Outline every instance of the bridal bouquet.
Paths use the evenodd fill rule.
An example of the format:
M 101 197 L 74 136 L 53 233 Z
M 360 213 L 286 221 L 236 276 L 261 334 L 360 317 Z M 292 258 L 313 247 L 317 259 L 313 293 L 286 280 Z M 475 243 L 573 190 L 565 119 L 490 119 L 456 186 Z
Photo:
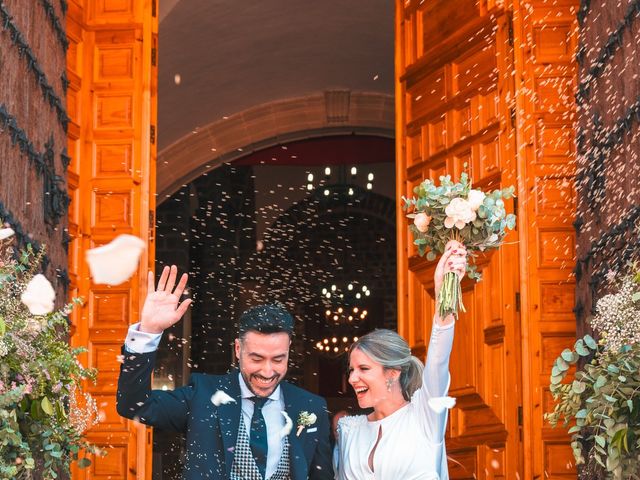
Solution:
M 96 403 L 89 395 L 81 391 L 83 379 L 95 379 L 95 371 L 83 367 L 76 357 L 85 349 L 69 347 L 68 338 L 69 327 L 67 316 L 73 305 L 68 305 L 58 312 L 54 310 L 55 291 L 44 275 L 36 273 L 44 256 L 44 251 L 34 252 L 30 246 L 16 255 L 10 242 L 14 232 L 8 228 L 0 228 L 0 478 L 27 479 L 35 471 L 44 478 L 56 478 L 63 473 L 68 473 L 70 461 L 77 460 L 81 468 L 91 464 L 81 451 L 99 453 L 97 449 L 85 441 L 83 433 L 97 421 L 98 415 Z
M 420 255 L 432 261 L 444 252 L 446 244 L 452 239 L 463 243 L 472 258 L 475 253 L 497 248 L 503 243 L 508 229 L 515 229 L 515 215 L 506 213 L 504 200 L 514 197 L 514 187 L 486 192 L 472 188 L 472 183 L 467 174 L 463 172 L 458 183 L 451 182 L 451 176 L 441 176 L 439 187 L 428 178 L 413 190 L 417 197 L 403 198 L 405 211 L 409 212 L 407 216 L 414 221 L 409 227 Z M 445 276 L 442 286 L 438 295 L 439 313 L 442 318 L 449 314 L 465 311 L 463 303 L 459 276 L 450 271 Z M 480 276 L 475 265 L 469 263 L 467 270 L 469 277 L 479 282 Z

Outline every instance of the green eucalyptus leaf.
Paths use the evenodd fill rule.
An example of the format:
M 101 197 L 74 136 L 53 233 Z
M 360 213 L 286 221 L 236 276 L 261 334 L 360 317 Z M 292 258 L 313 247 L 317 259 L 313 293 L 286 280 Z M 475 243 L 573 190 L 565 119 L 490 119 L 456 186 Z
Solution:
M 559 357 L 556 361 L 556 365 L 560 371 L 565 372 L 568 370 L 569 370 L 570 366 L 564 359 Z
M 588 334 L 583 337 L 583 338 L 584 343 L 592 350 L 596 350 L 597 348 L 597 344 L 595 340 L 589 335 Z
M 586 385 L 582 382 L 575 380 L 574 380 L 572 384 L 572 391 L 577 394 L 580 394 L 584 392 L 586 388 Z
M 41 406 L 43 411 L 48 415 L 53 415 L 54 411 L 54 408 L 50 401 L 47 397 L 43 397 L 41 401 Z
M 564 349 L 561 354 L 561 358 L 565 360 L 566 362 L 570 362 L 571 363 L 575 361 L 574 357 L 574 353 L 569 349 Z

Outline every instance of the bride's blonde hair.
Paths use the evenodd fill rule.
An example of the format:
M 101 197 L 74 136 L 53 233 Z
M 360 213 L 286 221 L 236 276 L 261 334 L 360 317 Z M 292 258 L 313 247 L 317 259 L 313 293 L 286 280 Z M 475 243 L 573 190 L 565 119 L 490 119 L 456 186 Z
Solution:
M 414 392 L 422 386 L 422 374 L 424 367 L 423 363 L 416 357 L 411 354 L 411 350 L 408 344 L 400 335 L 393 331 L 385 329 L 377 329 L 359 338 L 349 349 L 349 358 L 354 350 L 360 350 L 374 361 L 381 364 L 384 368 L 397 370 L 401 372 L 399 380 L 403 395 L 406 400 L 410 400 Z

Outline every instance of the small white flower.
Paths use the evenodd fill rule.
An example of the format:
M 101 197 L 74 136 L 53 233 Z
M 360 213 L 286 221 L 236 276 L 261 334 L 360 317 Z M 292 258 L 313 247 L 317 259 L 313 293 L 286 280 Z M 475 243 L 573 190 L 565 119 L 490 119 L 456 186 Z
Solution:
M 452 199 L 445 209 L 445 212 L 447 216 L 444 223 L 446 228 L 450 229 L 454 227 L 454 226 L 461 230 L 469 223 L 476 219 L 476 214 L 467 200 L 457 197 Z
M 3 228 L 1 229 L 0 230 L 0 240 L 4 240 L 14 235 L 14 230 L 10 228 Z
M 92 278 L 95 283 L 111 285 L 118 285 L 126 281 L 133 275 L 137 268 L 139 259 L 142 252 L 146 247 L 146 243 L 138 237 L 131 235 L 123 234 L 114 239 L 113 241 L 106 245 L 91 249 L 86 252 L 86 258 L 90 268 Z
M 433 397 L 428 400 L 428 404 L 431 409 L 437 413 L 442 413 L 446 409 L 450 409 L 454 407 L 456 403 L 455 398 L 447 396 L 442 397 Z
M 222 404 L 227 404 L 233 402 L 233 403 L 237 403 L 235 399 L 230 396 L 223 391 L 219 390 L 215 392 L 215 394 L 211 396 L 211 402 L 217 407 L 221 405 Z
M 468 197 L 468 201 L 473 211 L 477 211 L 482 204 L 486 196 L 482 191 L 478 190 L 470 190 Z
M 428 232 L 427 231 L 432 218 L 425 213 L 422 212 L 417 214 L 414 218 L 414 224 L 418 230 L 422 233 Z
M 21 296 L 21 300 L 28 308 L 32 315 L 45 315 L 52 312 L 54 308 L 55 292 L 51 284 L 43 274 L 37 274 L 30 281 Z
M 281 414 L 284 416 L 285 420 L 285 424 L 283 428 L 281 429 L 280 434 L 281 438 L 285 437 L 286 436 L 291 432 L 293 425 L 293 423 L 291 419 L 285 411 L 281 411 Z

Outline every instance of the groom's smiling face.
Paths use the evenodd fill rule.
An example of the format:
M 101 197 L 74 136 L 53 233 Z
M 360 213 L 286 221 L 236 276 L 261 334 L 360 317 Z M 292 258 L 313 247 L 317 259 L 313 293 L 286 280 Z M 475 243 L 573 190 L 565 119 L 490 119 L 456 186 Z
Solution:
M 254 331 L 249 331 L 242 338 L 235 341 L 235 350 L 238 360 L 241 374 L 248 388 L 257 396 L 264 397 L 271 395 L 279 383 L 285 377 L 288 366 L 289 350 L 291 341 L 287 332 L 269 333 L 262 333 Z

